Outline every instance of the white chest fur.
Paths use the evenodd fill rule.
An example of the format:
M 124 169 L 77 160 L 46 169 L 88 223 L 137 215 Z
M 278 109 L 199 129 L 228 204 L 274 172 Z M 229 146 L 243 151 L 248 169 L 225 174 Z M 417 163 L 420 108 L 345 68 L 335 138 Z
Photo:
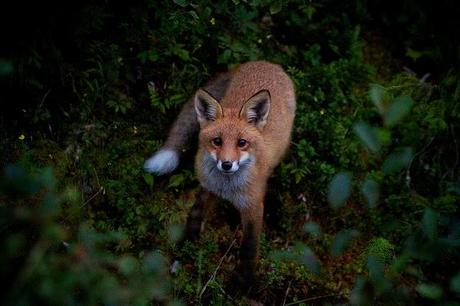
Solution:
M 250 168 L 254 165 L 254 160 L 251 160 L 241 165 L 239 170 L 233 174 L 229 175 L 223 173 L 217 169 L 216 162 L 214 158 L 209 154 L 205 154 L 200 166 L 201 176 L 200 182 L 204 188 L 229 201 L 237 208 L 242 208 L 249 205 L 248 185 L 250 184 Z

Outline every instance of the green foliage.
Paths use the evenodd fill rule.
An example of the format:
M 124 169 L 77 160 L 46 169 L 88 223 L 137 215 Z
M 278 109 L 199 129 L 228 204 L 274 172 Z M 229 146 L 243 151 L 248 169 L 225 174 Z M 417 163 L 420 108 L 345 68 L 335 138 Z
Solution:
M 408 264 L 410 258 L 418 259 L 427 262 L 436 263 L 442 267 L 440 251 L 449 254 L 451 249 L 457 247 L 456 239 L 439 238 L 439 214 L 426 207 L 420 226 L 420 230 L 408 236 L 408 243 L 403 247 L 398 259 L 394 259 L 394 247 L 392 243 L 382 238 L 375 239 L 370 242 L 365 253 L 368 260 L 368 278 L 359 278 L 352 293 L 351 300 L 353 304 L 362 305 L 372 304 L 371 300 L 387 301 L 391 300 L 400 302 L 410 300 L 407 289 L 403 287 L 403 292 L 392 293 L 393 288 L 399 286 L 396 277 L 399 273 L 403 273 Z M 370 91 L 370 97 L 382 118 L 383 124 L 391 128 L 407 114 L 412 104 L 412 99 L 406 96 L 399 96 L 393 99 L 391 94 L 380 87 L 374 85 Z M 397 148 L 381 162 L 381 173 L 389 178 L 404 169 L 409 173 L 411 164 L 415 158 L 411 148 L 407 147 Z M 367 145 L 375 153 L 379 153 L 377 138 L 373 136 L 375 129 L 364 123 L 358 123 L 355 127 L 355 131 L 363 143 Z M 440 301 L 443 296 L 443 290 L 441 285 L 422 282 L 415 288 L 421 297 L 431 300 L 436 300 Z M 362 192 L 371 208 L 375 207 L 380 191 L 379 183 L 369 178 L 362 183 Z M 331 252 L 334 256 L 340 254 L 343 247 L 350 238 L 349 231 L 342 231 L 336 236 Z M 421 281 L 425 281 L 423 271 L 427 267 L 421 263 L 419 272 L 416 276 Z M 337 189 L 337 175 L 332 181 L 329 187 L 330 193 Z M 454 221 L 448 225 L 449 231 L 454 231 L 459 226 L 458 222 Z M 385 274 L 384 266 L 390 266 L 392 273 Z M 337 208 L 334 202 L 329 199 L 332 208 Z M 406 183 L 410 184 L 410 177 L 406 176 Z
M 387 239 L 380 237 L 371 240 L 368 245 L 365 253 L 366 257 L 372 256 L 383 265 L 388 265 L 393 261 L 394 257 L 395 246 L 390 242 Z
M 1 247 L 3 251 L 0 259 L 2 267 L 2 279 L 9 279 L 8 284 L 3 289 L 2 297 L 4 305 L 31 304 L 40 303 L 50 305 L 66 305 L 83 304 L 87 305 L 112 304 L 116 305 L 127 304 L 146 304 L 152 300 L 163 300 L 167 298 L 169 289 L 165 258 L 158 252 L 149 252 L 139 257 L 126 254 L 117 254 L 113 251 L 125 238 L 118 232 L 100 233 L 83 223 L 77 228 L 69 230 L 64 224 L 60 224 L 58 219 L 63 210 L 74 211 L 81 208 L 81 203 L 77 201 L 78 197 L 70 192 L 59 192 L 56 188 L 56 182 L 50 167 L 33 174 L 20 167 L 9 165 L 5 169 L 1 184 L 0 225 L 2 229 Z
M 367 202 L 370 207 L 373 208 L 377 205 L 379 197 L 380 192 L 379 190 L 380 188 L 378 183 L 373 180 L 369 178 L 363 182 L 361 189 L 362 193 L 366 199 Z
M 351 184 L 351 174 L 342 172 L 335 175 L 330 184 L 328 190 L 329 190 L 328 195 L 328 201 L 331 205 L 331 207 L 335 209 L 339 208 L 344 205 L 350 194 Z
M 179 244 L 197 184 L 193 169 L 193 150 L 184 152 L 180 169 L 168 177 L 155 177 L 142 171 L 143 161 L 162 145 L 170 125 L 187 99 L 212 76 L 249 60 L 270 60 L 283 66 L 296 84 L 297 110 L 290 151 L 274 174 L 269 189 L 282 204 L 264 230 L 256 288 L 251 288 L 267 306 L 297 303 L 379 305 L 454 304 L 459 294 L 458 226 L 459 178 L 458 148 L 460 83 L 456 67 L 460 67 L 458 37 L 448 32 L 459 27 L 454 4 L 405 1 L 400 4 L 359 1 L 217 1 L 147 1 L 131 5 L 110 2 L 90 3 L 86 1 L 49 8 L 43 2 L 25 12 L 22 8 L 12 12 L 2 28 L 9 29 L 21 20 L 22 33 L 4 41 L 7 50 L 0 57 L 1 100 L 7 105 L 0 116 L 0 165 L 5 169 L 0 206 L 2 265 L 10 287 L 3 288 L 6 304 L 137 304 L 176 303 L 210 305 L 247 305 L 251 301 L 232 292 L 231 276 L 237 263 L 240 232 L 225 224 L 234 214 L 228 204 L 219 203 L 200 242 Z M 169 273 L 166 258 L 181 260 Z M 267 213 L 274 204 L 267 200 Z
M 278 261 L 283 260 L 289 260 L 297 262 L 306 266 L 312 272 L 316 274 L 320 272 L 320 263 L 310 248 L 306 246 L 301 244 L 296 244 L 292 250 L 286 251 L 278 251 L 272 254 L 273 259 Z
M 342 254 L 345 249 L 352 239 L 357 237 L 359 236 L 359 232 L 355 230 L 343 230 L 336 235 L 333 242 L 331 246 L 331 254 L 334 256 L 338 256 Z

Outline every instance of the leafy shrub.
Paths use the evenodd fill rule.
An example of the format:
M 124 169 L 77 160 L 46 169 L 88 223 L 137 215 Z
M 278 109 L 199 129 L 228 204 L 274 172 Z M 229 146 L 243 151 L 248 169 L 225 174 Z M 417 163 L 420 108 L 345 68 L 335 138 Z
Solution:
M 52 305 L 68 305 L 83 304 L 88 305 L 111 304 L 115 305 L 130 304 L 146 304 L 153 299 L 162 301 L 168 297 L 169 285 L 166 281 L 167 273 L 165 258 L 158 252 L 149 252 L 138 258 L 128 254 L 116 254 L 115 250 L 118 244 L 123 243 L 123 235 L 116 232 L 100 233 L 83 223 L 77 229 L 70 229 L 59 221 L 63 209 L 76 212 L 81 206 L 76 191 L 69 189 L 61 193 L 56 190 L 56 182 L 50 168 L 45 168 L 34 174 L 30 174 L 20 167 L 9 165 L 5 169 L 1 184 L 0 220 L 2 231 L 0 244 L 3 251 L 0 259 L 2 266 L 2 278 L 9 281 L 2 289 L 2 297 L 4 305 L 27 305 L 33 303 Z
M 355 1 L 219 1 L 146 1 L 133 4 L 82 1 L 64 5 L 37 2 L 26 11 L 16 3 L 2 21 L 6 49 L 0 55 L 0 98 L 7 106 L 0 115 L 0 164 L 3 169 L 9 163 L 19 164 L 28 171 L 14 170 L 16 181 L 4 181 L 1 209 L 2 224 L 13 224 L 2 231 L 2 265 L 11 266 L 11 287 L 21 288 L 8 291 L 8 304 L 35 300 L 49 304 L 150 304 L 176 298 L 195 304 L 249 304 L 246 298 L 232 297 L 230 276 L 238 258 L 235 246 L 223 256 L 240 231 L 223 224 L 236 213 L 222 203 L 206 225 L 208 229 L 199 243 L 180 247 L 176 242 L 193 200 L 197 183 L 193 173 L 193 151 L 185 152 L 179 170 L 168 177 L 155 177 L 142 171 L 143 160 L 162 145 L 169 126 L 186 100 L 209 78 L 244 61 L 262 59 L 282 64 L 295 83 L 298 105 L 291 150 L 273 176 L 270 190 L 283 204 L 271 214 L 262 248 L 258 294 L 264 304 L 324 303 L 387 304 L 446 304 L 458 298 L 458 258 L 455 245 L 458 240 L 458 154 L 459 116 L 458 40 L 455 32 L 458 21 L 454 4 L 405 1 L 398 3 Z M 158 277 L 166 277 L 165 258 L 183 257 L 169 288 L 158 287 Z M 39 172 L 45 166 L 53 166 L 56 177 L 53 188 L 41 182 L 52 182 L 50 172 Z M 44 254 L 31 273 L 27 259 Z M 33 179 L 27 173 L 43 173 Z M 269 198 L 266 211 L 274 208 Z

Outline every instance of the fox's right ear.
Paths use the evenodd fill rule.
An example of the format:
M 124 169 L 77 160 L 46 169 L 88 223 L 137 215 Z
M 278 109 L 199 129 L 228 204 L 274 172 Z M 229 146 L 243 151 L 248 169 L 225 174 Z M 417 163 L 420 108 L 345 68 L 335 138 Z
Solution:
M 200 124 L 202 124 L 210 121 L 214 121 L 222 117 L 223 113 L 221 106 L 218 101 L 207 92 L 203 89 L 199 89 L 196 93 L 194 99 L 194 105 L 198 120 Z

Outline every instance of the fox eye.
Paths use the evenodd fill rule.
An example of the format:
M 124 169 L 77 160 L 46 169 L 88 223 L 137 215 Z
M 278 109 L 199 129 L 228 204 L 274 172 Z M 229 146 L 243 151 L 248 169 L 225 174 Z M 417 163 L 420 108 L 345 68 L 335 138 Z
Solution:
M 247 145 L 247 141 L 244 139 L 239 139 L 238 142 L 238 146 L 242 148 L 246 146 Z
M 212 140 L 213 145 L 217 146 L 221 146 L 222 144 L 222 139 L 219 137 L 217 137 L 213 139 Z

